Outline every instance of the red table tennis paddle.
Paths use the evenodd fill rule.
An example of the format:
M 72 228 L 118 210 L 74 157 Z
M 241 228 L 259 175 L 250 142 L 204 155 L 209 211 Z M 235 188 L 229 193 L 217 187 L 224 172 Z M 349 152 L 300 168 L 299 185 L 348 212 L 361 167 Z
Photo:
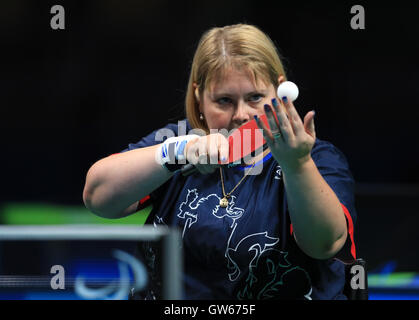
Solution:
M 255 120 L 251 120 L 240 127 L 228 136 L 229 150 L 229 156 L 227 165 L 230 164 L 238 164 L 245 163 L 244 161 L 247 156 L 251 156 L 252 153 L 256 153 L 265 150 L 267 146 L 262 133 Z M 187 164 L 182 167 L 181 172 L 183 176 L 187 176 L 193 173 L 198 169 L 192 164 Z M 269 128 L 269 126 L 266 115 L 264 114 L 258 118 Z

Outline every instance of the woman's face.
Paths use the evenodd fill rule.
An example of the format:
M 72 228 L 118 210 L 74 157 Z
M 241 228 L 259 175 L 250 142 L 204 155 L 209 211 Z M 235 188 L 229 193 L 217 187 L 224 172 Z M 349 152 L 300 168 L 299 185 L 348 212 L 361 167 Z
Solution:
M 271 99 L 276 98 L 276 91 L 274 87 L 271 83 L 268 85 L 259 80 L 255 85 L 249 72 L 230 68 L 221 79 L 211 82 L 213 83 L 204 90 L 202 102 L 200 105 L 200 112 L 203 114 L 209 129 L 225 129 L 232 130 L 253 119 L 254 115 L 261 116 L 264 112 L 264 104 L 271 104 Z

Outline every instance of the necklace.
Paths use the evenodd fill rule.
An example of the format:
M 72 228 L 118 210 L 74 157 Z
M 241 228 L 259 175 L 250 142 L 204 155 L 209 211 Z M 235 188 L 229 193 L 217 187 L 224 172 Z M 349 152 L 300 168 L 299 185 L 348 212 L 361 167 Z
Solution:
M 222 186 L 223 197 L 220 201 L 220 205 L 222 208 L 226 208 L 228 205 L 228 199 L 235 190 L 248 175 L 255 165 L 255 161 L 252 165 L 252 166 L 247 172 L 236 185 L 230 192 L 226 194 L 225 192 L 223 174 L 222 167 L 220 167 L 220 174 Z

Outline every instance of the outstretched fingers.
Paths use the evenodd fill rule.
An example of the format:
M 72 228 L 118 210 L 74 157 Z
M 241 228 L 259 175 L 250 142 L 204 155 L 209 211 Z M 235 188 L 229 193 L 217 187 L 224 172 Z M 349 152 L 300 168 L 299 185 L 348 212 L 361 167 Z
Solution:
M 278 124 L 275 118 L 274 114 L 270 105 L 266 104 L 265 103 L 264 108 L 265 112 L 269 126 L 269 131 L 267 127 L 263 132 L 266 132 L 266 135 L 272 140 L 274 140 L 275 137 L 280 131 Z M 262 124 L 266 127 L 264 123 Z
M 293 128 L 287 115 L 284 107 L 283 104 L 278 103 L 277 99 L 273 98 L 272 101 L 277 117 L 280 131 L 284 141 L 290 141 L 294 139 L 294 135 Z
M 283 105 L 288 115 L 289 122 L 292 127 L 294 134 L 298 137 L 304 134 L 305 130 L 304 125 L 294 105 L 287 97 L 283 97 L 282 100 Z

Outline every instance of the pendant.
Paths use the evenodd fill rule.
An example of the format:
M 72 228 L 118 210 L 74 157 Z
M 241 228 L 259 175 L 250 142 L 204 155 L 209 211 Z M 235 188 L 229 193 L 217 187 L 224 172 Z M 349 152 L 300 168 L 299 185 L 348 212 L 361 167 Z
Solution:
M 220 201 L 220 205 L 222 208 L 226 208 L 228 205 L 228 201 L 226 197 L 222 198 Z

